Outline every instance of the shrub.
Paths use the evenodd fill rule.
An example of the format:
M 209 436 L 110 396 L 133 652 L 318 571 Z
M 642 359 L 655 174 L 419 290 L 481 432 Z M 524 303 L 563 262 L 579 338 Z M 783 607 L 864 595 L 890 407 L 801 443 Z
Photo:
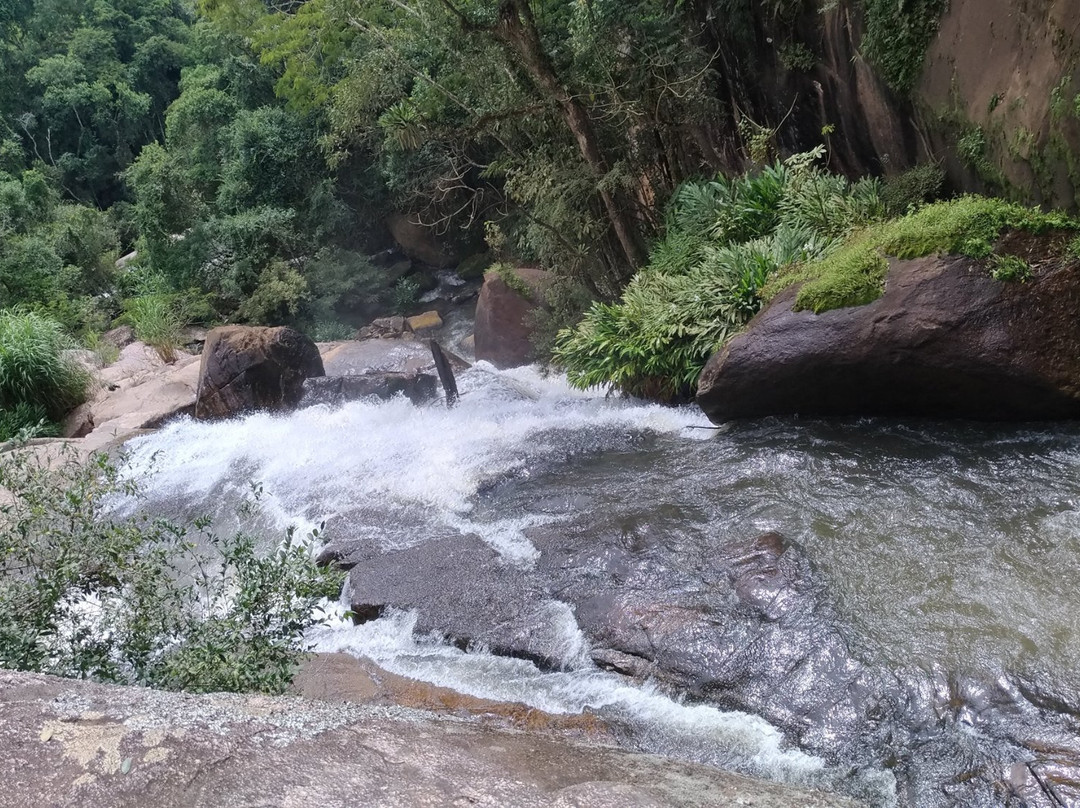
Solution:
M 1005 255 L 994 255 L 991 259 L 991 274 L 994 279 L 1005 282 L 1022 282 L 1031 278 L 1031 268 L 1027 262 L 1017 256 Z
M 48 413 L 43 405 L 29 402 L 20 402 L 10 409 L 0 409 L 0 442 L 6 442 L 13 441 L 21 443 L 37 437 L 56 437 L 59 433 L 59 429 L 56 423 L 50 420 Z
M 331 320 L 322 320 L 313 324 L 308 333 L 312 340 L 316 342 L 332 342 L 352 339 L 358 329 L 345 323 Z
M 21 404 L 41 408 L 50 420 L 57 420 L 68 411 L 85 400 L 91 377 L 67 352 L 77 346 L 57 322 L 35 312 L 16 309 L 0 311 L 0 409 L 10 413 L 18 412 Z
M 411 277 L 403 277 L 397 281 L 392 291 L 392 299 L 391 304 L 394 311 L 400 314 L 407 312 L 416 303 L 420 290 L 420 286 L 419 281 Z
M 894 216 L 902 215 L 924 203 L 933 201 L 939 198 L 945 181 L 945 172 L 937 163 L 920 164 L 896 176 L 886 179 L 882 191 L 882 200 L 889 215 Z
M 878 69 L 890 85 L 901 91 L 910 91 L 920 77 L 926 50 L 935 36 L 942 16 L 948 5 L 948 0 L 913 0 L 900 4 L 892 0 L 865 0 L 867 27 L 862 46 L 868 58 Z
M 2 514 L 7 529 L 0 550 L 0 667 L 190 691 L 242 691 L 283 692 L 303 651 L 302 635 L 316 621 L 315 606 L 340 592 L 341 574 L 316 568 L 306 544 L 289 541 L 275 552 L 260 553 L 250 535 L 219 537 L 203 521 L 182 525 L 143 516 L 119 517 L 108 506 L 116 497 L 138 493 L 101 454 L 88 465 L 70 453 L 47 465 L 29 453 L 14 451 L 0 457 L 0 486 L 6 493 Z
M 690 396 L 705 362 L 759 310 L 762 289 L 774 272 L 793 263 L 807 263 L 829 251 L 846 230 L 882 215 L 884 208 L 876 180 L 850 184 L 846 179 L 825 174 L 814 165 L 824 152 L 819 149 L 743 177 L 686 184 L 677 192 L 668 211 L 666 236 L 652 250 L 649 264 L 636 275 L 617 304 L 594 303 L 578 327 L 560 332 L 553 355 L 555 364 L 564 368 L 571 383 L 580 387 L 610 385 L 626 393 L 673 401 Z
M 1076 235 L 1068 244 L 1066 252 L 1067 256 L 1073 260 L 1080 260 L 1080 235 Z

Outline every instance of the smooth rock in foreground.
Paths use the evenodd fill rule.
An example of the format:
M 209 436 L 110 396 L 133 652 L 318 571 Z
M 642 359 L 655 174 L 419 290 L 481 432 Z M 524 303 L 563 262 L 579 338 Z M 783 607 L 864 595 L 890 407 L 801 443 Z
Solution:
M 231 808 L 238 806 L 419 806 L 423 805 L 550 806 L 752 806 L 778 808 L 819 808 L 855 805 L 850 800 L 741 777 L 704 767 L 541 735 L 488 728 L 412 710 L 256 696 L 190 695 L 76 682 L 29 674 L 0 673 L 0 773 L 5 785 L 0 795 L 1 806 L 159 806 Z
M 179 350 L 173 363 L 165 363 L 156 350 L 138 341 L 124 347 L 115 363 L 96 372 L 97 389 L 91 399 L 68 415 L 63 425 L 65 437 L 84 438 L 80 448 L 87 452 L 98 450 L 122 440 L 140 430 L 157 427 L 173 417 L 193 413 L 199 377 L 199 358 Z
M 254 410 L 281 410 L 297 406 L 303 394 L 304 379 L 324 375 L 323 363 L 316 344 L 297 330 L 287 327 L 226 326 L 213 329 L 207 336 L 202 358 L 195 414 L 197 418 L 219 418 Z
M 709 418 L 717 423 L 732 419 L 793 414 L 829 416 L 870 415 L 953 417 L 987 420 L 1032 420 L 1080 418 L 1080 270 L 1074 265 L 1037 273 L 1029 282 L 999 282 L 977 261 L 955 257 L 932 257 L 891 262 L 884 295 L 870 304 L 821 313 L 791 310 L 798 288 L 787 289 L 751 322 L 749 328 L 709 361 L 700 378 L 697 401 Z

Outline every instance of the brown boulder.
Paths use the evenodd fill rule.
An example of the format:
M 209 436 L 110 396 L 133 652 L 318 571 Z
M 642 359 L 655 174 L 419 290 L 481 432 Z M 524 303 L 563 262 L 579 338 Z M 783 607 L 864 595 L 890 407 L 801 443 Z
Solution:
M 376 339 L 392 339 L 399 338 L 411 332 L 408 320 L 403 316 L 394 316 L 375 319 L 368 325 L 360 329 L 356 335 L 355 340 Z
M 404 254 L 410 258 L 434 267 L 447 268 L 457 264 L 459 257 L 449 246 L 438 239 L 434 229 L 414 221 L 406 214 L 393 214 L 386 219 L 386 226 Z
M 304 379 L 324 375 L 323 363 L 316 345 L 303 334 L 289 327 L 226 326 L 214 329 L 208 334 L 202 356 L 195 414 L 198 418 L 224 417 L 250 410 L 278 410 L 296 406 L 302 397 Z
M 786 414 L 826 416 L 871 415 L 954 417 L 987 420 L 1036 420 L 1080 417 L 1080 267 L 1074 265 L 1040 271 L 1028 282 L 999 282 L 978 262 L 957 256 L 892 261 L 884 295 L 870 304 L 820 313 L 791 311 L 797 288 L 786 290 L 755 318 L 745 332 L 710 360 L 700 378 L 697 402 L 712 421 Z
M 520 283 L 514 283 L 514 289 L 496 272 L 487 272 L 477 305 L 475 320 L 475 359 L 488 361 L 501 369 L 527 364 L 533 360 L 533 326 L 531 313 L 544 306 L 544 295 L 551 282 L 551 274 L 535 268 L 519 267 L 512 271 Z

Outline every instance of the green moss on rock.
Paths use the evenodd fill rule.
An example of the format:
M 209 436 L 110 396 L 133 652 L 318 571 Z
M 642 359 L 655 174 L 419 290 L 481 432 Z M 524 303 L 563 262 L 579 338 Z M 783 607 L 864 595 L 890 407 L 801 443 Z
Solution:
M 928 205 L 905 216 L 865 228 L 848 239 L 846 243 L 820 260 L 796 266 L 773 279 L 763 291 L 768 299 L 794 284 L 802 283 L 793 308 L 818 313 L 842 307 L 863 305 L 881 297 L 888 268 L 887 256 L 908 259 L 935 254 L 955 254 L 981 259 L 992 254 L 995 243 L 1004 232 L 1017 230 L 1038 234 L 1054 230 L 1080 230 L 1080 222 L 1061 213 L 1049 213 L 996 199 L 977 196 L 965 196 L 957 199 Z

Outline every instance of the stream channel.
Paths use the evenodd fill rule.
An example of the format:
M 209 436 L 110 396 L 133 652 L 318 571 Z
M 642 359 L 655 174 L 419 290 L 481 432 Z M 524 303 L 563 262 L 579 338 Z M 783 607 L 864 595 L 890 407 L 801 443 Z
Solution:
M 323 523 L 328 552 L 351 570 L 337 620 L 310 637 L 318 650 L 346 652 L 372 660 L 387 670 L 484 698 L 521 703 L 553 713 L 593 712 L 629 747 L 849 794 L 872 806 L 1080 805 L 1080 427 L 1069 424 L 1003 426 L 874 420 L 824 421 L 770 419 L 713 429 L 696 408 L 672 409 L 577 391 L 528 367 L 501 372 L 481 362 L 458 378 L 464 395 L 456 408 L 415 407 L 405 400 L 306 408 L 284 416 L 258 414 L 217 424 L 182 420 L 127 444 L 126 472 L 144 482 L 149 508 L 170 515 L 214 514 L 224 522 L 256 482 L 263 488 L 261 525 L 269 545 L 293 524 L 302 532 Z M 343 615 L 347 606 L 370 619 L 358 626 Z

